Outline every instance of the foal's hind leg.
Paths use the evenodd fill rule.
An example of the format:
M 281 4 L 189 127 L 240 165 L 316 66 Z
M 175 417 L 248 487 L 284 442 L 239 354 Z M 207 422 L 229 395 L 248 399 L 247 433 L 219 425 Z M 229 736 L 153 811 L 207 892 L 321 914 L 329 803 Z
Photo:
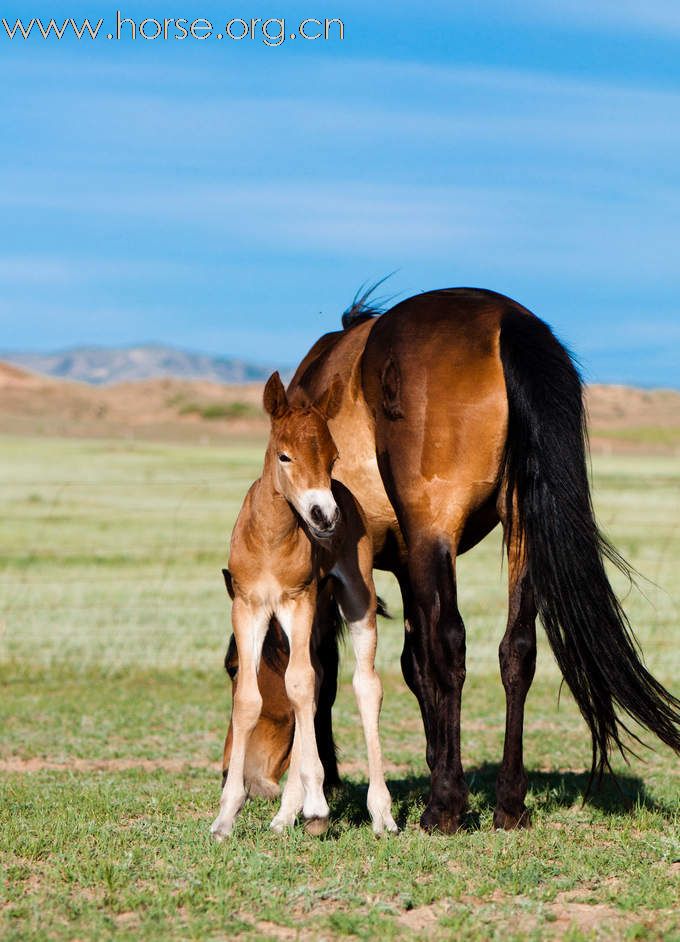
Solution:
M 525 700 L 534 675 L 536 659 L 536 633 L 535 629 L 536 607 L 523 560 L 515 539 L 508 550 L 509 570 L 509 608 L 507 628 L 499 648 L 499 657 L 502 680 L 506 694 L 506 722 L 503 758 L 496 785 L 497 805 L 494 814 L 495 828 L 510 829 L 529 826 L 530 820 L 524 802 L 528 784 L 523 762 L 523 732 Z
M 300 761 L 301 757 L 299 732 L 296 725 L 291 752 L 291 756 L 287 779 L 284 788 L 279 809 L 270 825 L 271 829 L 280 833 L 288 828 L 292 828 L 299 813 L 303 809 L 304 797 L 304 791 L 300 771 Z
M 289 639 L 290 657 L 285 676 L 286 690 L 295 714 L 295 737 L 299 750 L 299 775 L 304 790 L 303 815 L 307 822 L 307 830 L 311 833 L 320 834 L 327 828 L 329 808 L 323 792 L 324 769 L 319 757 L 316 739 L 314 720 L 316 705 L 316 673 L 311 660 L 310 646 L 315 600 L 305 597 L 300 597 L 277 612 L 280 622 Z
M 257 672 L 260 655 L 269 620 L 267 614 L 261 610 L 253 610 L 238 597 L 233 602 L 232 619 L 237 647 L 239 651 L 239 682 L 235 690 L 232 718 L 232 749 L 226 781 L 222 791 L 219 812 L 211 827 L 211 832 L 218 841 L 231 833 L 234 821 L 246 798 L 244 773 L 248 742 L 259 718 L 262 706 L 262 698 L 258 687 Z

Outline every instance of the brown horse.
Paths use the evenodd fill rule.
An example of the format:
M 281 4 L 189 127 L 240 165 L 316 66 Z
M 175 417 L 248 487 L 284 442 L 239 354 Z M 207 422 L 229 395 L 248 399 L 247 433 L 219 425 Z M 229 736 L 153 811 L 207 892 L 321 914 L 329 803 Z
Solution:
M 257 680 L 263 644 L 273 618 L 284 631 L 291 650 L 285 673 L 285 690 L 295 715 L 289 772 L 279 811 L 270 825 L 278 831 L 291 826 L 301 809 L 311 833 L 322 833 L 327 825 L 329 811 L 323 789 L 324 769 L 318 753 L 314 720 L 318 675 L 313 664 L 311 643 L 319 594 L 325 582 L 330 580 L 352 641 L 356 663 L 354 685 L 368 753 L 369 785 L 367 803 L 375 833 L 397 830 L 391 814 L 391 801 L 384 777 L 378 729 L 382 694 L 381 682 L 375 670 L 377 600 L 372 577 L 374 553 L 363 512 L 346 486 L 330 477 L 338 452 L 326 422 L 336 414 L 342 388 L 334 384 L 317 399 L 294 405 L 290 403 L 277 372 L 265 386 L 264 405 L 271 418 L 271 432 L 262 475 L 249 490 L 232 534 L 228 578 L 233 597 L 232 620 L 239 657 L 239 677 L 234 700 L 230 762 L 217 816 L 210 830 L 218 840 L 230 834 L 247 794 L 245 774 L 249 741 L 260 719 L 263 703 Z
M 597 530 L 592 508 L 587 471 L 587 445 L 581 380 L 570 356 L 545 323 L 511 299 L 485 290 L 462 288 L 421 293 L 377 317 L 362 300 L 342 319 L 345 330 L 322 337 L 302 361 L 289 387 L 289 396 L 318 397 L 339 374 L 344 390 L 341 407 L 329 426 L 340 453 L 333 475 L 349 487 L 364 509 L 375 552 L 375 566 L 394 572 L 401 587 L 405 612 L 404 677 L 419 701 L 426 734 L 432 788 L 420 825 L 452 833 L 460 826 L 468 795 L 460 754 L 461 693 L 465 677 L 465 631 L 456 599 L 456 557 L 481 541 L 500 521 L 508 557 L 509 607 L 507 626 L 498 651 L 506 696 L 505 746 L 497 783 L 496 827 L 509 828 L 528 825 L 522 738 L 525 699 L 534 675 L 536 652 L 535 620 L 539 615 L 559 666 L 592 735 L 592 776 L 608 767 L 612 747 L 626 755 L 624 713 L 680 752 L 680 702 L 660 685 L 642 665 L 630 627 L 605 575 L 605 558 L 628 573 L 627 565 Z M 282 749 L 281 741 L 270 740 L 272 752 Z

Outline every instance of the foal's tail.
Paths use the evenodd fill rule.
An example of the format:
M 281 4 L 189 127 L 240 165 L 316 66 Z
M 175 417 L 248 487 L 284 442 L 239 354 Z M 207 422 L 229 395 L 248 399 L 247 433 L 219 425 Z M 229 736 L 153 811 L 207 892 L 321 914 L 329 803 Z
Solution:
M 510 308 L 502 318 L 500 346 L 509 406 L 509 423 L 503 471 L 506 487 L 506 540 L 514 527 L 524 551 L 537 608 L 558 664 L 592 734 L 592 776 L 605 772 L 613 745 L 626 759 L 627 749 L 621 733 L 630 732 L 617 714 L 617 707 L 680 753 L 680 703 L 643 666 L 634 634 L 605 574 L 605 558 L 630 576 L 628 564 L 599 532 L 594 517 L 587 472 L 587 438 L 581 379 L 570 357 L 544 322 L 522 310 Z

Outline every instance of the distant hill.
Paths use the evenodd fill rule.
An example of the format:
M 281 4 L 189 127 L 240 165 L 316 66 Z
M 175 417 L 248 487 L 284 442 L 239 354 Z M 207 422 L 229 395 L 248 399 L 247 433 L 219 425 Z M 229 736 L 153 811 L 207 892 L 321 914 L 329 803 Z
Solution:
M 225 384 L 203 379 L 160 377 L 137 381 L 94 385 L 41 375 L 0 362 L 0 435 L 35 435 L 206 443 L 231 442 L 240 437 L 264 442 L 270 426 L 262 405 L 263 382 Z M 586 389 L 591 443 L 595 453 L 644 453 L 680 455 L 680 392 L 669 390 L 644 390 L 622 386 L 593 385 Z
M 163 345 L 148 344 L 121 348 L 95 347 L 76 347 L 52 353 L 0 353 L 0 359 L 44 375 L 99 385 L 166 377 L 201 380 L 229 384 L 260 381 L 266 379 L 271 372 L 269 368 L 235 359 L 190 352 Z

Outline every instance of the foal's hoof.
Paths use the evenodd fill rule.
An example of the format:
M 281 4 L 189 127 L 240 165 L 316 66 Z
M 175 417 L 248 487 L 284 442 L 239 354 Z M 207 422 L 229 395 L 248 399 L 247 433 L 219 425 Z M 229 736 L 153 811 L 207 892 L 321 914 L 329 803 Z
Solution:
M 304 828 L 307 834 L 314 836 L 321 836 L 327 831 L 329 824 L 329 818 L 327 817 L 312 817 L 304 821 Z
M 219 817 L 211 824 L 210 831 L 212 838 L 219 843 L 231 834 L 233 827 L 233 822 L 225 821 L 220 821 Z
M 444 811 L 438 811 L 427 807 L 420 818 L 420 827 L 425 831 L 429 833 L 437 831 L 444 834 L 453 834 L 460 830 L 462 826 L 463 819 L 462 815 Z
M 378 820 L 372 820 L 372 829 L 374 834 L 378 837 L 382 836 L 385 832 L 393 834 L 399 833 L 399 829 L 396 823 L 390 815 L 386 815 Z
M 493 821 L 494 830 L 506 830 L 525 829 L 531 827 L 531 819 L 530 812 L 525 808 L 518 814 L 512 814 L 502 809 L 497 808 L 494 812 Z
M 296 813 L 291 813 L 280 810 L 270 823 L 270 829 L 277 833 L 282 834 L 286 831 L 291 829 L 294 827 L 296 818 Z

